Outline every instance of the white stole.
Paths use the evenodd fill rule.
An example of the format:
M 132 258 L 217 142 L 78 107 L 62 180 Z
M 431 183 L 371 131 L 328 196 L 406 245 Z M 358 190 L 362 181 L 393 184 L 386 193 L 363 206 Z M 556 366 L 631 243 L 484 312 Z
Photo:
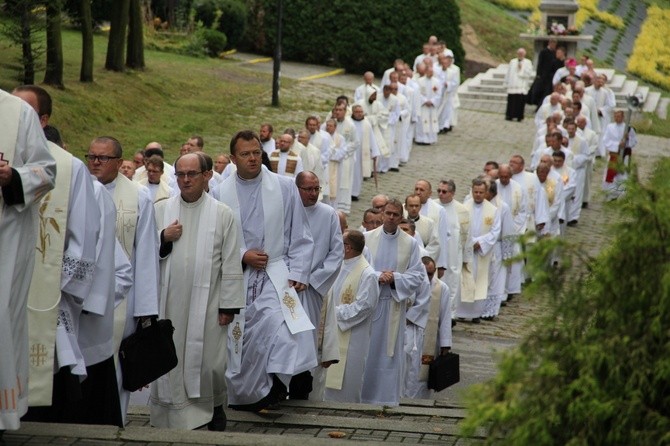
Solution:
M 34 269 L 28 299 L 28 311 L 29 343 L 31 360 L 29 370 L 29 406 L 51 406 L 52 396 L 57 322 L 61 297 L 61 278 L 69 202 L 72 173 L 72 155 L 54 144 L 49 142 L 50 153 L 56 161 L 58 174 L 55 181 L 55 188 L 44 197 L 38 209 L 38 233 Z
M 289 329 L 292 334 L 315 329 L 306 313 L 294 288 L 288 286 L 288 277 L 289 271 L 284 260 L 284 202 L 281 187 L 278 179 L 266 169 L 262 169 L 261 193 L 264 218 L 264 249 L 269 258 L 265 270 L 277 292 L 277 296 L 284 319 Z M 245 311 L 241 310 L 228 327 L 228 339 L 229 353 L 228 368 L 238 374 L 241 370 L 241 353 L 240 342 L 244 336 Z M 231 175 L 221 184 L 220 199 L 232 209 L 239 229 L 238 234 L 240 245 L 243 250 L 247 249 L 244 239 L 241 223 L 239 198 L 237 194 L 236 175 Z M 246 297 L 249 277 L 253 268 L 247 267 L 244 273 L 244 292 Z M 277 219 L 277 215 L 283 218 Z
M 204 192 L 204 197 L 202 205 L 204 209 L 201 213 L 195 252 L 194 277 L 189 308 L 188 325 L 186 332 L 186 346 L 184 356 L 184 386 L 189 398 L 200 398 L 200 381 L 204 342 L 204 331 L 207 306 L 209 298 L 214 242 L 216 215 L 216 201 Z M 163 227 L 165 228 L 180 218 L 181 196 L 171 197 L 166 205 L 163 220 Z M 168 255 L 161 279 L 160 314 L 165 316 L 171 261 L 172 256 Z M 178 239 L 174 244 L 179 244 Z
M 332 288 L 327 299 L 337 299 L 336 304 L 350 304 L 354 302 L 358 293 L 358 289 L 360 285 L 362 274 L 369 265 L 365 257 L 361 255 L 360 258 L 342 283 L 340 296 L 332 296 Z M 327 369 L 326 388 L 341 390 L 346 366 L 348 350 L 351 334 L 351 329 L 343 332 L 338 326 L 339 349 L 340 359 L 338 363 L 333 364 Z
M 391 323 L 388 328 L 387 345 L 387 356 L 394 357 L 395 345 L 399 329 L 401 304 L 395 300 L 391 299 L 392 303 L 391 310 Z M 404 239 L 400 233 L 397 239 L 397 249 L 396 272 L 403 273 L 408 267 L 411 254 L 411 243 L 406 243 L 411 237 Z M 371 235 L 366 238 L 366 243 L 373 259 L 376 255 L 383 228 L 379 228 L 379 230 L 371 232 Z M 401 231 L 398 227 L 397 231 Z
M 427 381 L 429 370 L 429 363 L 433 360 L 437 346 L 437 339 L 441 305 L 441 297 L 442 289 L 439 280 L 433 279 L 434 283 L 431 292 L 428 319 L 424 333 L 424 340 L 422 350 L 421 366 L 419 376 L 419 381 Z

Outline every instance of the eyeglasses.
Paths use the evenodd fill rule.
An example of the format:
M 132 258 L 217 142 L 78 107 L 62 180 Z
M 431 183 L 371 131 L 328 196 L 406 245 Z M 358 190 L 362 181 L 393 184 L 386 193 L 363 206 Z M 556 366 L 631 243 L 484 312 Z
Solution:
M 87 154 L 83 156 L 85 157 L 85 159 L 90 163 L 92 163 L 96 161 L 100 162 L 101 164 L 105 164 L 111 160 L 114 159 L 119 159 L 122 157 L 115 156 L 99 155 Z
M 262 151 L 260 150 L 254 150 L 256 151 L 252 151 L 242 152 L 241 153 L 234 155 L 241 158 L 246 159 L 252 157 L 261 157 L 262 155 Z
M 448 190 L 440 189 L 437 190 L 438 194 L 441 193 L 445 193 L 445 194 L 449 192 Z
M 203 171 L 191 171 L 187 172 L 175 172 L 175 176 L 179 179 L 183 180 L 185 177 L 190 179 L 194 179 L 195 178 L 199 175 L 203 173 Z
M 317 193 L 321 192 L 322 188 L 323 187 L 314 187 L 310 188 L 304 187 L 298 187 L 299 189 L 304 191 L 308 193 Z

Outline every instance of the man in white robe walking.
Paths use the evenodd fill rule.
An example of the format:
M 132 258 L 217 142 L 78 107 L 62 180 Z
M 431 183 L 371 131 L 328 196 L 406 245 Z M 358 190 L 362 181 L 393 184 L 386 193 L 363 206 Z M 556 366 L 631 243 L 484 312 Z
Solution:
M 125 300 L 116 305 L 114 335 L 115 351 L 118 351 L 121 341 L 136 331 L 138 321 L 142 322 L 158 314 L 158 251 L 159 245 L 155 219 L 153 202 L 147 188 L 125 178 L 118 170 L 123 158 L 122 147 L 119 141 L 113 137 L 103 136 L 92 140 L 86 155 L 90 172 L 103 184 L 113 197 L 117 211 L 116 229 L 117 237 L 130 261 L 133 269 L 133 284 Z M 124 425 L 130 393 L 122 387 L 121 365 L 117 365 L 117 378 L 121 404 L 122 417 Z
M 364 376 L 370 343 L 372 316 L 379 300 L 379 285 L 376 273 L 364 257 L 365 239 L 363 233 L 355 230 L 350 230 L 343 233 L 344 260 L 339 274 L 328 297 L 328 304 L 326 312 L 334 312 L 338 330 L 340 358 L 338 363 L 331 365 L 327 370 L 326 387 L 324 397 L 325 401 L 360 403 Z
M 404 360 L 403 348 L 404 344 L 404 325 L 407 303 L 412 301 L 425 276 L 425 271 L 421 263 L 418 242 L 398 228 L 403 215 L 402 203 L 396 199 L 390 199 L 384 209 L 384 225 L 365 234 L 366 242 L 372 260 L 371 264 L 376 272 L 380 286 L 380 299 L 373 318 L 370 348 L 363 381 L 362 402 L 395 406 L 399 405 L 402 386 L 402 376 Z
M 242 273 L 238 229 L 231 209 L 204 192 L 211 175 L 204 158 L 197 153 L 183 155 L 174 163 L 180 195 L 156 204 L 157 227 L 161 230 L 161 295 L 159 317 L 172 320 L 175 330 L 173 336 L 179 361 L 177 367 L 154 382 L 151 389 L 151 423 L 154 427 L 192 429 L 207 424 L 209 430 L 224 431 L 226 426 L 226 418 L 223 409 L 225 398 L 225 380 L 227 327 L 244 304 Z
M 319 194 L 321 189 L 318 177 L 312 172 L 301 172 L 296 178 L 296 184 L 307 216 L 307 220 L 314 239 L 314 249 L 311 260 L 311 267 L 309 283 L 306 289 L 299 295 L 303 306 L 313 325 L 316 327 L 320 324 L 323 303 L 326 296 L 338 275 L 343 260 L 344 252 L 339 219 L 335 210 L 331 207 L 318 201 Z M 289 399 L 311 399 L 319 401 L 323 399 L 323 386 L 320 379 L 324 373 L 323 367 L 319 366 L 312 370 L 304 372 L 292 378 L 289 388 Z M 321 352 L 319 359 L 319 364 L 340 359 L 338 357 L 328 357 L 328 353 Z M 317 348 L 318 332 L 312 331 L 314 348 Z
M 234 320 L 230 327 L 226 376 L 229 406 L 237 410 L 258 411 L 284 400 L 291 377 L 317 366 L 316 348 L 305 348 L 313 337 L 309 330 L 314 329 L 296 293 L 304 291 L 308 283 L 314 244 L 304 208 L 294 182 L 288 178 L 277 175 L 262 166 L 260 138 L 252 131 L 243 129 L 233 137 L 230 144 L 231 160 L 237 167 L 237 173 L 229 177 L 216 188 L 215 195 L 233 210 L 238 230 L 244 277 L 246 308 Z
M 13 254 L 11 260 L 0 262 L 0 281 L 4 284 L 0 289 L 0 340 L 0 391 L 4 395 L 11 395 L 12 399 L 0 409 L 0 441 L 4 430 L 17 430 L 20 425 L 20 419 L 28 409 L 28 379 L 29 357 L 27 314 L 27 297 L 33 270 L 37 234 L 35 230 L 37 215 L 35 207 L 46 193 L 54 187 L 56 174 L 56 164 L 47 147 L 47 142 L 35 111 L 24 101 L 0 90 L 0 252 Z

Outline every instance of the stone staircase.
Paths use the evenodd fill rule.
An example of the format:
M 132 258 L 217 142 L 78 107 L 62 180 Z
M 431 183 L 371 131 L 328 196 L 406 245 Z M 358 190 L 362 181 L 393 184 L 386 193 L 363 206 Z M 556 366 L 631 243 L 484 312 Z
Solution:
M 458 91 L 461 107 L 468 109 L 501 113 L 505 112 L 507 94 L 504 84 L 504 79 L 508 64 L 502 64 L 498 66 L 467 80 L 461 84 Z M 618 107 L 627 107 L 626 97 L 635 94 L 640 94 L 642 98 L 642 112 L 653 112 L 665 119 L 667 113 L 668 101 L 662 100 L 660 92 L 650 91 L 649 87 L 640 84 L 635 80 L 628 80 L 625 75 L 616 73 L 614 69 L 596 69 L 597 72 L 606 74 L 608 79 L 608 86 L 615 94 Z M 535 106 L 529 105 L 526 110 L 526 114 L 534 114 Z

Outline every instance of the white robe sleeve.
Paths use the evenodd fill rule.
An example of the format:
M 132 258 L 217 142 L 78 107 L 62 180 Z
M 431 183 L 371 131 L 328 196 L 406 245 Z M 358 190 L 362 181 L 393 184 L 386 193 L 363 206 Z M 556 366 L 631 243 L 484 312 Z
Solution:
M 324 225 L 316 230 L 321 231 L 325 231 L 327 226 L 330 235 L 328 253 L 320 264 L 313 268 L 310 275 L 310 284 L 321 296 L 325 296 L 332 286 L 338 275 L 342 262 L 344 254 L 344 248 L 341 230 L 338 218 L 336 212 L 329 212 L 329 221 L 320 222 Z
M 288 280 L 292 280 L 304 284 L 309 283 L 309 278 L 311 267 L 311 255 L 313 251 L 314 243 L 311 232 L 307 223 L 307 217 L 303 206 L 299 196 L 298 190 L 293 181 L 286 177 L 279 177 L 284 199 L 285 212 L 284 213 L 284 251 L 286 255 L 289 271 Z
M 158 233 L 156 226 L 154 206 L 147 188 L 142 188 L 139 193 L 139 212 L 135 236 L 135 245 L 133 253 L 134 308 L 133 313 L 134 317 L 158 315 L 159 277 L 159 261 L 158 257 L 159 247 Z
M 444 283 L 442 287 L 440 306 L 440 315 L 438 325 L 439 347 L 452 347 L 452 319 L 449 287 Z
M 393 272 L 395 289 L 391 296 L 398 302 L 402 302 L 410 298 L 419 288 L 425 276 L 425 269 L 421 261 L 419 246 L 416 240 L 412 239 L 412 249 L 408 267 L 403 273 Z
M 95 197 L 93 182 L 87 169 L 80 160 L 72 157 L 72 177 L 70 186 L 67 223 L 61 278 L 61 290 L 66 293 L 80 300 L 84 300 L 90 294 L 95 266 L 97 241 L 100 235 L 101 221 L 100 210 Z
M 426 275 L 424 275 L 424 279 L 416 293 L 416 298 L 413 304 L 406 312 L 406 319 L 416 325 L 424 329 L 426 328 L 430 310 L 430 305 L 432 288 L 431 283 Z
M 489 231 L 481 235 L 482 236 L 473 237 L 473 244 L 479 241 L 480 250 L 474 253 L 483 256 L 487 255 L 491 250 L 496 243 L 498 239 L 501 229 L 501 223 L 500 212 L 495 213 L 494 221 Z

